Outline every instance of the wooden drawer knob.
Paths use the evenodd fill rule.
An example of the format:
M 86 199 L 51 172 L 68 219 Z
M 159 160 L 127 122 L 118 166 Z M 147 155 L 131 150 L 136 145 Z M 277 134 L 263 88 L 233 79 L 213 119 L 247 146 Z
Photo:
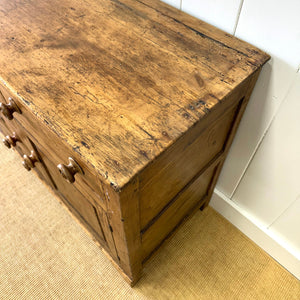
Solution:
M 10 148 L 15 146 L 17 141 L 18 141 L 18 139 L 15 132 L 10 136 L 8 135 L 2 140 L 4 145 L 8 148 Z
M 29 171 L 35 167 L 35 163 L 39 161 L 38 157 L 34 150 L 32 150 L 30 155 L 29 156 L 25 155 L 23 155 L 23 161 L 22 163 L 26 170 L 27 169 Z
M 69 157 L 69 163 L 68 165 L 60 164 L 57 167 L 59 171 L 62 176 L 67 182 L 72 183 L 75 181 L 75 174 L 78 173 L 83 174 L 83 170 L 82 169 L 79 165 L 73 158 Z
M 16 104 L 12 98 L 8 98 L 9 102 L 8 104 L 2 103 L 0 103 L 0 109 L 2 113 L 7 119 L 12 120 L 13 118 L 13 114 L 14 112 L 21 113 L 21 111 Z

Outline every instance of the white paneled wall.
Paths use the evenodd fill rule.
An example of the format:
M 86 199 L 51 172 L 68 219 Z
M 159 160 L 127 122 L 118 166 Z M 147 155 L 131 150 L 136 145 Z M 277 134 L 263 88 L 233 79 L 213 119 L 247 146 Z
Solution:
M 218 187 L 227 197 L 231 197 L 256 149 L 270 124 L 280 104 L 287 93 L 295 77 L 300 60 L 300 24 L 298 14 L 300 10 L 300 0 L 279 1 L 261 0 L 245 0 L 242 7 L 236 31 L 236 36 L 253 44 L 268 52 L 272 55 L 272 59 L 264 68 L 257 84 L 250 102 L 226 162 L 219 180 Z
M 300 243 L 300 236 L 299 232 L 300 224 L 299 216 L 300 208 L 300 195 L 298 195 L 297 199 L 292 203 L 286 211 L 282 214 L 280 216 L 269 228 L 272 234 L 277 236 L 287 245 L 291 252 L 295 252 L 295 256 L 300 260 L 300 256 L 299 255 L 300 251 L 299 247 Z
M 207 1 L 191 0 L 182 0 L 182 10 L 217 27 L 222 29 L 227 32 L 233 34 L 235 29 L 236 24 L 242 0 L 211 0 Z
M 222 171 L 217 186 L 218 189 L 228 197 L 231 198 L 236 188 L 259 144 L 275 115 L 280 104 L 288 92 L 296 75 L 295 69 L 288 65 L 283 61 L 275 57 L 273 57 L 264 67 L 260 75 L 242 120 Z
M 253 44 L 271 54 L 272 58 L 264 67 L 256 85 L 219 179 L 212 202 L 214 207 L 300 279 L 300 71 L 300 39 L 300 0 L 229 0 L 225 1 L 217 0 L 163 0 L 166 2 L 186 12 Z
M 167 3 L 179 9 L 181 8 L 181 0 L 163 0 L 163 2 Z
M 236 32 L 236 36 L 253 44 L 269 52 L 272 56 L 276 56 L 294 68 L 298 68 L 300 61 L 300 24 L 299 20 L 300 6 L 300 0 L 287 0 L 283 1 L 279 0 L 244 0 Z
M 241 124 L 235 140 L 232 146 L 218 183 L 218 189 L 228 197 L 231 197 L 256 149 L 270 124 L 281 102 L 288 92 L 295 77 L 300 61 L 300 21 L 299 17 L 300 7 L 300 0 L 277 1 L 265 0 L 244 0 L 241 11 L 236 31 L 236 36 L 253 44 L 272 55 L 272 59 L 264 68 L 255 89 Z
M 291 90 L 281 105 L 279 110 L 267 132 L 263 140 L 236 191 L 233 196 L 232 200 L 242 208 L 252 214 L 265 228 L 275 224 L 277 219 L 296 201 L 300 201 L 300 188 L 300 73 L 298 73 Z M 294 221 L 299 223 L 296 228 L 291 227 L 290 232 L 297 231 L 300 239 L 300 209 L 298 219 Z M 300 242 L 297 246 L 300 254 Z

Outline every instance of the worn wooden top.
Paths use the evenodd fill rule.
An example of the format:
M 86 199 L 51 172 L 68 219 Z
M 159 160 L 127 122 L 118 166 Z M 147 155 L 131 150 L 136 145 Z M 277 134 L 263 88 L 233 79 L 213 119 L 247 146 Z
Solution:
M 11 0 L 2 0 L 0 6 L 0 76 L 34 113 L 77 152 L 107 180 L 116 187 L 122 188 L 132 177 L 169 146 L 246 78 L 268 60 L 269 56 L 256 48 L 182 12 L 156 0 Z

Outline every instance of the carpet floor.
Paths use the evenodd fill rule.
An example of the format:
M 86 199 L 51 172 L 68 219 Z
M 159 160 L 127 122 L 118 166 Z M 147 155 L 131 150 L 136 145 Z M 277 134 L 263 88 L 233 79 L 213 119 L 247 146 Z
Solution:
M 133 289 L 125 282 L 106 257 L 81 227 L 70 215 L 43 183 L 31 172 L 27 172 L 21 165 L 21 158 L 13 151 L 7 150 L 1 143 L 0 148 L 0 299 L 162 299 L 300 299 L 300 285 L 298 280 L 294 277 L 226 220 L 209 207 L 203 212 L 198 212 L 187 222 L 177 232 L 145 266 L 142 278 Z

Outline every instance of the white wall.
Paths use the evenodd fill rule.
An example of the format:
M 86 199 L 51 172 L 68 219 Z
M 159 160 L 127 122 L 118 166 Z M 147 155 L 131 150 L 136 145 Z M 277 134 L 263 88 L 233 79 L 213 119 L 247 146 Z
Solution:
M 300 70 L 300 0 L 294 0 L 229 0 L 225 1 L 217 0 L 164 0 L 174 6 L 261 48 L 270 54 L 272 58 L 264 67 L 256 85 L 223 169 L 212 200 L 211 205 L 228 219 L 296 276 L 300 279 Z

